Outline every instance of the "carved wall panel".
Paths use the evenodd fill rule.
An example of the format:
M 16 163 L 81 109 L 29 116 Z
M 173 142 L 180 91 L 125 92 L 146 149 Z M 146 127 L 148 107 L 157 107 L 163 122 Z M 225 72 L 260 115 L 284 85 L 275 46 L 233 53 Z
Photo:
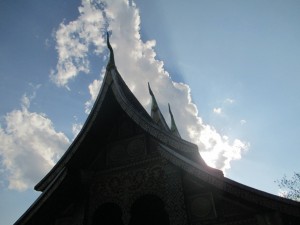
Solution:
M 111 124 L 111 130 L 107 131 L 109 132 L 109 136 L 108 140 L 110 141 L 114 141 L 132 137 L 143 133 L 142 129 L 133 122 L 125 113 L 120 111 L 117 117 L 115 117 Z
M 232 199 L 228 195 L 228 198 L 224 196 L 224 193 L 220 192 L 209 185 L 206 184 L 199 180 L 198 181 L 191 176 L 185 174 L 183 180 L 187 203 L 188 213 L 192 225 L 204 224 L 207 225 L 215 225 L 240 224 L 257 225 L 256 215 L 257 211 L 255 208 L 251 208 L 249 205 L 245 205 L 241 202 L 236 201 Z
M 130 162 L 135 160 L 144 158 L 146 155 L 146 140 L 145 136 L 140 136 L 136 137 L 119 141 L 110 145 L 108 149 L 106 160 L 108 166 L 114 166 L 126 163 L 126 162 Z
M 91 186 L 90 193 L 89 219 L 98 206 L 106 202 L 110 202 L 118 204 L 122 209 L 124 224 L 128 224 L 130 219 L 130 210 L 135 201 L 142 196 L 151 194 L 157 196 L 165 203 L 165 207 L 170 219 L 170 224 L 175 225 L 183 225 L 187 224 L 187 219 L 182 188 L 180 172 L 173 166 L 162 160 L 157 160 L 153 161 L 146 161 L 138 166 L 131 167 L 131 168 L 102 172 L 97 174 Z
M 240 216 L 251 215 L 255 215 L 261 209 L 258 207 L 250 207 L 250 205 L 246 205 L 241 202 L 235 201 L 229 197 L 223 197 L 218 200 L 216 207 L 218 215 L 219 216 L 223 218 L 227 218 Z
M 191 221 L 194 222 L 204 220 L 208 220 L 215 219 L 217 216 L 215 208 L 214 199 L 213 201 L 213 196 L 210 192 L 208 193 L 199 194 L 197 195 L 188 197 L 188 207 L 190 215 Z

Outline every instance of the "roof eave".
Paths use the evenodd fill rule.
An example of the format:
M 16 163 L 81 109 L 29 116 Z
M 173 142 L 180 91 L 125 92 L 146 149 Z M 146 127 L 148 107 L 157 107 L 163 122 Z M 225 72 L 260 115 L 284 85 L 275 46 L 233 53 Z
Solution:
M 71 144 L 67 150 L 60 159 L 54 166 L 39 183 L 35 185 L 34 189 L 37 191 L 41 191 L 43 192 L 59 172 L 62 168 L 66 166 L 84 139 L 88 132 L 90 130 L 94 120 L 96 119 L 97 115 L 97 113 L 101 107 L 102 102 L 105 97 L 105 95 L 112 81 L 109 71 L 106 71 L 106 73 L 100 90 L 96 100 L 92 109 L 88 117 L 81 130 L 75 139 Z
M 189 174 L 223 191 L 238 197 L 242 199 L 262 206 L 270 209 L 278 211 L 285 214 L 300 217 L 300 203 L 292 200 L 280 197 L 248 186 L 234 181 L 223 176 L 215 169 L 211 168 L 210 169 L 206 168 L 179 154 L 175 152 L 171 149 L 166 146 L 160 145 L 160 152 L 162 156 L 171 162 L 176 166 L 182 169 Z
M 67 171 L 65 168 L 59 172 L 57 175 L 47 187 L 44 191 L 35 201 L 25 212 L 14 224 L 15 225 L 21 225 L 25 224 L 34 216 L 44 203 L 54 192 L 60 185 L 63 181 L 67 175 Z

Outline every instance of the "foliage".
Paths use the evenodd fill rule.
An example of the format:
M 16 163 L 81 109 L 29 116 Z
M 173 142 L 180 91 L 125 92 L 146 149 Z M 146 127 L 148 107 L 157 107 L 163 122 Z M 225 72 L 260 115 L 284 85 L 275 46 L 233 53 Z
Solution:
M 295 172 L 291 179 L 288 179 L 286 175 L 284 175 L 281 179 L 276 181 L 276 182 L 281 190 L 281 196 L 287 198 L 297 201 L 300 201 L 300 173 L 297 173 Z

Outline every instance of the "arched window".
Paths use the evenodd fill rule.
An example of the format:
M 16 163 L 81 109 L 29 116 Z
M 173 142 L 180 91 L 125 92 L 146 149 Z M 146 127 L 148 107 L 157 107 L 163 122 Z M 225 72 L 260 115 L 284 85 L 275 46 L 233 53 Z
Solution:
M 93 216 L 93 220 L 92 225 L 124 225 L 123 221 L 122 220 L 122 212 L 121 207 L 114 203 L 105 203 L 98 207 Z
M 131 212 L 131 217 L 129 225 L 168 225 L 170 224 L 168 215 L 164 208 L 164 204 L 162 200 L 156 196 L 154 195 L 146 195 L 136 200 L 136 202 L 132 205 Z

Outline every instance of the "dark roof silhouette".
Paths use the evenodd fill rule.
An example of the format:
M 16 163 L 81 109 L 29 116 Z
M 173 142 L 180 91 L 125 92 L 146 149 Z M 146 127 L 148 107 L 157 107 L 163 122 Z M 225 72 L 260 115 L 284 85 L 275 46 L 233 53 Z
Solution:
M 160 155 L 182 170 L 196 178 L 225 192 L 229 193 L 238 198 L 290 215 L 300 216 L 300 203 L 260 191 L 226 178 L 220 170 L 209 167 L 202 158 L 196 145 L 182 139 L 179 134 L 174 121 L 171 111 L 170 111 L 173 127 L 166 129 L 162 129 L 162 125 L 154 121 L 130 90 L 120 75 L 116 67 L 112 48 L 107 37 L 107 44 L 110 51 L 110 57 L 101 89 L 92 109 L 82 129 L 68 149 L 62 157 L 44 178 L 35 186 L 35 190 L 43 192 L 39 197 L 31 206 L 19 219 L 15 224 L 25 224 L 34 215 L 51 196 L 60 185 L 75 171 L 88 169 L 90 165 L 96 155 L 102 150 L 100 146 L 95 147 L 95 141 L 100 145 L 102 140 L 107 139 L 107 131 L 111 126 L 110 122 L 113 117 L 116 109 L 120 107 L 132 121 L 136 124 L 146 133 L 159 141 L 159 151 Z M 162 117 L 163 121 L 163 126 L 167 125 Z M 162 116 L 159 110 L 160 116 Z

